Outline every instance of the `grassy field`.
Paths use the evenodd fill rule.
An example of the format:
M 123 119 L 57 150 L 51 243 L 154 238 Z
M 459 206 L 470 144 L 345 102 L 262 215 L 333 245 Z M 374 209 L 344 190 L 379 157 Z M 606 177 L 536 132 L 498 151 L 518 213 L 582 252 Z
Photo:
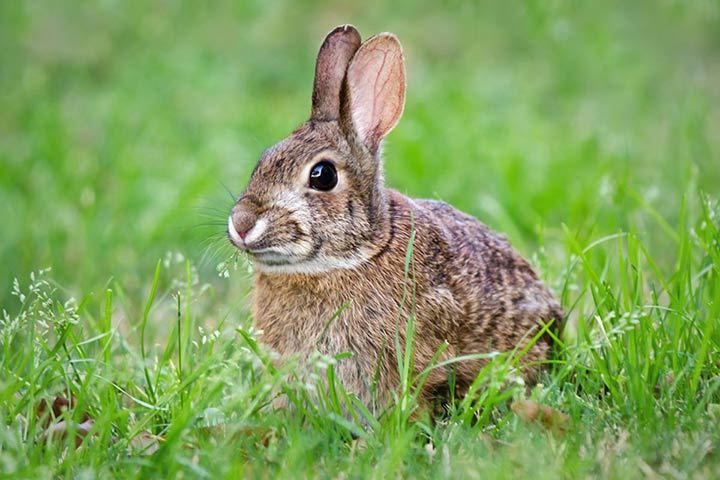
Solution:
M 399 2 L 216 2 L 205 7 L 201 2 L 0 2 L 0 304 L 0 477 L 219 477 L 636 478 L 720 478 L 720 6 L 716 1 L 596 2 Z M 548 371 L 532 390 L 512 379 L 513 357 L 499 356 L 478 376 L 476 396 L 452 400 L 435 420 L 415 411 L 416 378 L 405 378 L 394 405 L 377 420 L 358 409 L 350 420 L 338 408 L 342 385 L 327 391 L 294 380 L 292 364 L 276 372 L 256 344 L 249 314 L 250 265 L 233 255 L 223 235 L 226 216 L 262 150 L 294 129 L 309 113 L 314 57 L 323 35 L 338 23 L 353 22 L 364 36 L 393 30 L 405 45 L 409 84 L 405 116 L 385 144 L 387 183 L 409 195 L 442 198 L 508 235 L 562 300 L 568 326 Z M 271 410 L 267 403 L 281 391 L 297 399 L 295 412 Z M 75 403 L 56 419 L 42 403 L 72 396 Z M 537 403 L 554 409 L 546 422 L 529 420 L 527 408 Z M 313 378 L 332 376 L 335 359 L 317 357 Z M 321 401 L 305 406 L 307 395 L 319 396 Z

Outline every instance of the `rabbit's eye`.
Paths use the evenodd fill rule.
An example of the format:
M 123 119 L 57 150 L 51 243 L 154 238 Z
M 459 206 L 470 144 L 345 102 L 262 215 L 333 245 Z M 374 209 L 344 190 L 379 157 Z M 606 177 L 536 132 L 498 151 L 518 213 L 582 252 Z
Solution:
M 310 172 L 309 184 L 312 189 L 323 191 L 328 191 L 333 189 L 338 183 L 338 178 L 336 168 L 332 162 L 325 160 L 313 166 Z

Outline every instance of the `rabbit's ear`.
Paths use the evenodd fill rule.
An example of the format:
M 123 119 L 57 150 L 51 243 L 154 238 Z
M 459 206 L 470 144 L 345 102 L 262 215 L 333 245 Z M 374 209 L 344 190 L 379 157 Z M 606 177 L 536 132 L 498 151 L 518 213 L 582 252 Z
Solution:
M 339 117 L 340 105 L 340 94 L 347 68 L 353 56 L 360 46 L 361 38 L 357 30 L 350 24 L 337 27 L 327 35 L 318 53 L 316 65 L 312 103 L 311 119 L 318 120 L 334 120 Z
M 383 33 L 371 38 L 361 45 L 351 62 L 346 75 L 346 99 L 345 108 L 357 136 L 372 151 L 376 151 L 381 141 L 397 124 L 402 114 L 404 106 L 406 83 L 405 69 L 402 48 L 396 36 L 390 33 Z

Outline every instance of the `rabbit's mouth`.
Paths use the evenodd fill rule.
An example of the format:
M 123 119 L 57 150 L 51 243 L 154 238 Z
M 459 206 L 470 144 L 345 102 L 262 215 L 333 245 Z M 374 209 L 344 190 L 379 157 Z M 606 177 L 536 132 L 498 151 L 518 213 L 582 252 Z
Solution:
M 253 260 L 256 265 L 272 267 L 284 266 L 300 263 L 305 259 L 284 255 L 280 255 L 270 252 L 262 252 L 258 253 L 250 251 L 249 252 L 252 256 Z
M 253 258 L 257 262 L 272 264 L 287 264 L 300 262 L 306 260 L 306 258 L 291 254 L 284 249 L 274 248 L 266 248 L 256 249 L 248 248 L 247 251 Z
M 359 267 L 364 263 L 368 261 L 370 257 L 362 252 L 356 252 L 355 254 L 345 257 L 317 254 L 313 256 L 304 256 L 281 254 L 269 250 L 255 253 L 250 251 L 255 269 L 261 272 L 271 274 L 321 274 L 336 270 L 341 270 L 354 269 Z

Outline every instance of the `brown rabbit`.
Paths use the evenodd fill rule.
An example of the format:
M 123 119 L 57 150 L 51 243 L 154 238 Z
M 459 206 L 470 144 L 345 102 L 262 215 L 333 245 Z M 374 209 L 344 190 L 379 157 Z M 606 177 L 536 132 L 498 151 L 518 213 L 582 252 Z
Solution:
M 235 246 L 249 253 L 254 263 L 254 322 L 262 332 L 261 341 L 284 357 L 294 354 L 305 356 L 317 349 L 328 355 L 351 351 L 353 357 L 340 361 L 335 370 L 347 389 L 369 405 L 372 401 L 370 383 L 376 382 L 377 401 L 386 402 L 399 383 L 395 342 L 397 330 L 404 345 L 405 321 L 413 307 L 409 295 L 403 303 L 404 287 L 413 288 L 416 332 L 415 371 L 421 372 L 445 340 L 450 344 L 440 359 L 462 355 L 510 350 L 528 343 L 545 322 L 553 322 L 556 329 L 562 317 L 562 309 L 525 260 L 501 237 L 477 220 L 440 201 L 412 199 L 384 187 L 380 143 L 399 121 L 403 110 L 406 84 L 403 54 L 399 40 L 391 33 L 378 34 L 362 43 L 356 28 L 346 24 L 330 32 L 318 52 L 310 119 L 282 141 L 263 152 L 246 189 L 233 208 L 228 223 L 228 235 Z M 456 364 L 456 384 L 461 393 L 474 380 L 484 361 L 474 360 Z M 424 399 L 447 388 L 447 372 L 436 368 L 427 380 Z M 528 363 L 547 359 L 551 341 L 545 337 L 530 348 L 522 361 Z M 404 265 L 412 230 L 416 233 L 413 246 L 413 281 L 406 281 Z M 525 369 L 526 378 L 533 378 L 535 369 Z M 335 313 L 347 304 L 338 317 L 328 324 Z

